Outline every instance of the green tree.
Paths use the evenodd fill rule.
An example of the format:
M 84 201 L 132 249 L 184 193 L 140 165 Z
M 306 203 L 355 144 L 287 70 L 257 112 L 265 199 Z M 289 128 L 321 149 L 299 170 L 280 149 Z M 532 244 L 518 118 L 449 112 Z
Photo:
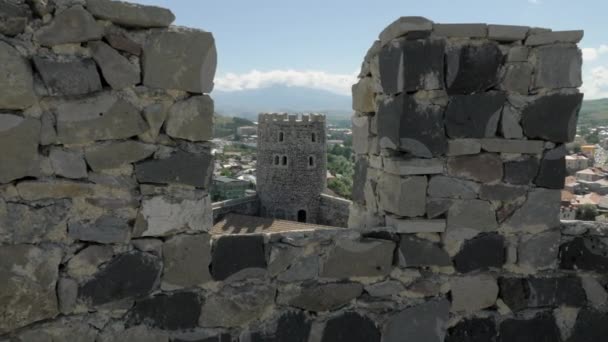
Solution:
M 590 221 L 594 221 L 595 217 L 599 215 L 598 210 L 596 205 L 590 204 L 586 204 L 579 206 L 576 211 L 576 220 Z

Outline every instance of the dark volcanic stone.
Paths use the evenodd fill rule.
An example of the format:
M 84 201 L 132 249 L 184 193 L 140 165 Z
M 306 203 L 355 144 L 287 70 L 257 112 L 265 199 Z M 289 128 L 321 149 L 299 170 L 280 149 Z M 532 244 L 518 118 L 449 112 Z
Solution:
M 584 238 L 578 237 L 573 240 L 560 246 L 560 267 L 564 269 L 568 269 L 572 270 L 576 269 L 601 272 L 604 272 L 608 271 L 608 246 L 602 242 L 598 237 L 588 237 Z
M 201 310 L 201 302 L 199 297 L 195 293 L 183 292 L 181 293 L 163 294 L 136 302 L 135 306 L 129 314 L 128 325 L 133 326 L 143 324 L 147 324 L 153 327 L 165 330 L 173 330 L 192 329 L 197 326 Z
M 446 338 L 446 342 L 496 342 L 497 338 L 497 329 L 494 320 L 490 318 L 474 318 L 472 319 L 467 319 L 460 322 L 455 326 L 449 329 L 448 334 Z
M 352 196 L 353 202 L 363 205 L 365 204 L 364 192 L 365 184 L 367 180 L 367 174 L 369 163 L 366 158 L 357 158 L 354 169 L 355 171 L 353 179 Z
M 517 311 L 528 308 L 555 307 L 562 305 L 575 306 L 582 306 L 586 304 L 586 295 L 581 283 L 580 277 L 560 277 L 558 278 L 503 278 L 499 280 L 500 292 L 500 296 L 503 300 L 512 310 Z
M 567 152 L 564 145 L 563 145 L 545 153 L 542 160 L 541 160 L 539 172 L 534 182 L 537 186 L 552 189 L 563 189 L 565 185 L 565 177 L 567 176 L 565 158 Z
M 519 161 L 515 161 L 505 162 L 504 167 L 504 181 L 507 183 L 521 185 L 526 185 L 530 183 L 534 178 L 537 174 L 539 167 L 539 160 L 535 157 L 529 157 Z
M 568 342 L 587 342 L 604 341 L 608 336 L 608 313 L 601 312 L 590 308 L 583 308 L 578 314 L 575 326 L 572 334 Z
M 165 159 L 145 161 L 135 164 L 135 171 L 137 180 L 141 183 L 147 183 L 166 184 L 173 183 L 184 184 L 207 189 L 209 185 L 212 173 L 213 165 L 212 157 L 210 153 L 198 154 L 194 154 L 180 151 Z
M 176 342 L 232 342 L 231 336 L 228 334 L 222 334 L 217 336 L 204 338 L 202 339 L 191 340 L 191 339 L 186 340 L 182 339 L 175 339 L 171 341 Z
M 215 280 L 223 280 L 243 269 L 250 268 L 266 268 L 267 265 L 264 248 L 264 237 L 260 235 L 227 235 L 219 238 L 213 246 L 211 271 L 212 275 Z
M 447 82 L 448 93 L 461 93 L 466 94 L 476 92 L 484 91 L 495 86 L 498 82 L 498 72 L 503 60 L 503 56 L 497 44 L 492 42 L 479 45 L 465 45 L 448 50 L 446 57 L 447 67 L 446 84 Z
M 281 316 L 278 322 L 277 329 L 274 334 L 256 333 L 252 334 L 251 338 L 251 342 L 280 342 L 284 341 L 295 342 L 307 342 L 309 338 L 311 325 L 311 321 L 307 319 L 304 313 L 300 312 L 287 312 Z
M 443 89 L 444 69 L 444 57 L 445 43 L 441 40 L 411 40 L 401 39 L 384 47 L 379 54 L 379 65 L 382 89 L 385 94 L 393 94 L 403 92 L 409 92 L 422 89 Z
M 398 149 L 408 152 L 415 156 L 427 158 L 444 154 L 447 150 L 447 142 L 443 123 L 444 109 L 438 106 L 419 104 L 414 97 L 402 94 L 388 101 L 381 102 L 378 111 L 378 133 L 381 147 L 385 148 Z
M 432 266 L 451 266 L 451 261 L 449 256 L 446 251 L 442 249 L 440 245 L 433 242 L 408 235 L 402 235 L 399 247 L 400 252 L 403 257 L 403 263 L 401 266 L 405 267 Z
M 38 57 L 34 57 L 33 60 L 36 67 L 41 76 L 43 81 L 51 95 L 82 95 L 101 90 L 102 86 L 95 62 L 90 58 L 61 61 Z
M 475 138 L 494 137 L 496 134 L 498 123 L 506 98 L 504 93 L 497 92 L 495 93 L 487 93 L 467 95 L 455 95 L 451 97 L 445 113 L 446 125 L 448 135 L 453 138 Z
M 540 97 L 525 107 L 522 114 L 522 125 L 525 135 L 529 138 L 540 138 L 555 142 L 570 142 L 575 138 L 578 114 L 582 103 L 583 94 L 553 94 Z
M 505 243 L 504 239 L 500 234 L 493 233 L 479 235 L 473 239 L 466 241 L 460 252 L 454 258 L 454 265 L 456 270 L 461 273 L 465 273 L 481 269 L 486 269 L 490 267 L 501 268 L 504 264 L 506 259 L 505 254 Z
M 78 292 L 78 296 L 81 300 L 90 301 L 94 306 L 128 298 L 132 298 L 143 297 L 153 290 L 161 271 L 160 259 L 150 254 L 137 251 L 133 251 L 118 256 L 111 261 L 104 269 L 96 273 L 93 278 L 81 285 Z
M 323 332 L 321 342 L 380 342 L 380 332 L 373 321 L 368 318 L 352 312 L 347 312 L 342 315 L 335 318 L 330 319 L 327 323 Z
M 500 342 L 560 342 L 562 341 L 559 330 L 552 315 L 549 313 L 542 313 L 537 315 L 532 319 L 527 320 L 523 319 L 506 319 L 500 326 Z
M 467 179 L 483 183 L 489 183 L 499 181 L 503 176 L 503 166 L 502 159 L 496 154 L 485 153 L 481 154 L 469 156 L 461 156 L 448 158 L 448 174 L 455 177 Z

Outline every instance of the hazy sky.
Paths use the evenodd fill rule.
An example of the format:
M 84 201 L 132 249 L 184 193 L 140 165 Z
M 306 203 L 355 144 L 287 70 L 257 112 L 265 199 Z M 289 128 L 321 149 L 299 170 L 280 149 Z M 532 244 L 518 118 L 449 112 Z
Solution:
M 216 89 L 233 90 L 279 84 L 306 86 L 348 94 L 363 57 L 371 44 L 384 27 L 400 16 L 420 15 L 441 23 L 457 23 L 476 22 L 547 27 L 557 30 L 585 29 L 585 37 L 581 44 L 584 54 L 584 89 L 587 98 L 608 97 L 608 0 L 427 0 L 423 1 L 398 0 L 194 0 L 136 0 L 135 2 L 157 5 L 171 9 L 177 18 L 174 24 L 198 28 L 214 32 L 219 57 Z

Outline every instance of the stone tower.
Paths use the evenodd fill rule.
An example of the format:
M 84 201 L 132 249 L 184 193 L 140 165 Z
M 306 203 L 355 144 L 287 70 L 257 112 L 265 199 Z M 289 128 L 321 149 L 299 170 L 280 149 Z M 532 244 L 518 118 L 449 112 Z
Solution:
M 257 190 L 261 206 L 261 216 L 304 222 L 316 223 L 319 211 L 320 196 L 326 187 L 326 124 L 324 115 L 314 114 L 307 115 L 267 114 L 260 114 L 258 122 Z

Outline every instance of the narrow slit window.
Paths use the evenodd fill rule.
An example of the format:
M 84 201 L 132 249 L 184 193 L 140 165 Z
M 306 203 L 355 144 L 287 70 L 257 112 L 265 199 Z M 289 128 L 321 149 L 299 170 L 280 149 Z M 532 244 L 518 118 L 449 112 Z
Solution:
M 313 156 L 309 156 L 309 158 L 308 163 L 310 167 L 311 165 L 311 167 L 315 165 L 314 161 L 314 157 Z
M 284 134 L 283 132 L 279 132 L 279 142 L 283 142 L 284 140 Z
M 278 155 L 274 157 L 274 163 L 275 165 L 279 165 L 279 159 L 280 159 Z
M 311 138 L 312 142 L 316 142 L 316 134 L 314 133 L 312 133 Z
M 287 156 L 283 156 L 282 159 L 282 165 L 287 165 Z

